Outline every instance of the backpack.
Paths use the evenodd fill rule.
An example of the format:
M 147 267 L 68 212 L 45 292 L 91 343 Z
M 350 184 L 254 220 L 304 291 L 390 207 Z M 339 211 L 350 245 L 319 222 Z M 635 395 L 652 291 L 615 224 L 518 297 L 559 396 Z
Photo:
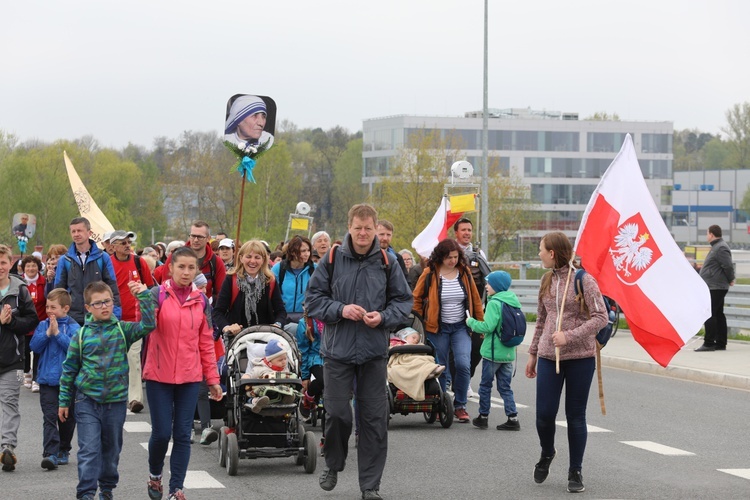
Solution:
M 526 332 L 527 327 L 525 315 L 520 308 L 512 306 L 502 301 L 502 315 L 501 328 L 499 334 L 500 340 L 503 345 L 507 347 L 514 347 L 522 343 Z
M 333 274 L 335 261 L 334 257 L 337 249 L 341 245 L 337 244 L 334 244 L 329 251 L 329 259 L 325 265 L 328 272 L 329 289 L 332 289 Z M 385 270 L 386 276 L 386 304 L 388 303 L 390 298 L 389 289 L 391 270 L 386 251 L 381 248 L 380 250 L 383 263 L 381 267 Z
M 606 296 L 602 295 L 605 309 L 608 313 L 608 323 L 597 333 L 596 338 L 599 348 L 600 349 L 604 347 L 612 336 L 613 326 L 615 318 L 615 314 L 611 305 L 611 299 Z M 576 271 L 574 282 L 575 283 L 576 297 L 580 302 L 582 310 L 587 310 L 586 305 L 583 299 L 583 277 L 586 272 L 583 268 Z
M 235 301 L 238 295 L 239 291 L 237 283 L 237 275 L 235 274 L 231 276 L 232 286 L 230 304 L 230 309 Z M 269 282 L 269 291 L 268 300 L 270 301 L 274 291 L 276 283 L 276 279 L 270 279 Z

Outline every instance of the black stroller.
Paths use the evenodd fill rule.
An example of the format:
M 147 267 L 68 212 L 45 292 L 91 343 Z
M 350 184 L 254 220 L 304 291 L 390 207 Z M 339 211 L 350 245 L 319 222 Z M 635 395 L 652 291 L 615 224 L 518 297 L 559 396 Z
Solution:
M 240 458 L 253 459 L 257 458 L 294 457 L 296 465 L 304 465 L 305 472 L 311 474 L 315 472 L 317 459 L 317 445 L 314 433 L 305 430 L 298 413 L 299 395 L 292 404 L 270 404 L 255 414 L 246 407 L 246 386 L 276 384 L 290 386 L 300 393 L 302 385 L 299 375 L 299 353 L 294 339 L 282 329 L 268 325 L 257 325 L 245 329 L 234 337 L 228 345 L 226 356 L 228 370 L 225 423 L 220 432 L 219 462 L 222 467 L 226 467 L 228 475 L 233 476 L 237 474 Z M 270 339 L 284 339 L 291 348 L 287 354 L 289 369 L 298 378 L 241 379 L 250 360 L 264 356 L 265 347 Z

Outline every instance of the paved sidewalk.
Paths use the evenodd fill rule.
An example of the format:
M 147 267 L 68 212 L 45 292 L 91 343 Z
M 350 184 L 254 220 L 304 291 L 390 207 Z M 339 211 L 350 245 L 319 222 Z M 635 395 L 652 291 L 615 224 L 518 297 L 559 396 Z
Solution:
M 602 352 L 602 366 L 611 367 L 711 384 L 745 390 L 750 390 L 750 342 L 728 340 L 727 351 L 701 352 L 694 352 L 694 349 L 702 345 L 702 337 L 694 337 L 675 355 L 667 368 L 659 366 L 634 339 L 629 330 L 618 330 L 616 336 L 610 340 Z M 534 324 L 530 323 L 525 340 L 521 347 L 527 349 L 534 331 Z

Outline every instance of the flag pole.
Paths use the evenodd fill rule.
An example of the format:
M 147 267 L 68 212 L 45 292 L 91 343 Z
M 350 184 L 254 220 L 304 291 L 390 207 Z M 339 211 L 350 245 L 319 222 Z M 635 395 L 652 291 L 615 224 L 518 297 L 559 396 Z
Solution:
M 570 281 L 570 277 L 572 270 L 572 266 L 569 262 L 569 270 L 563 296 L 559 314 L 558 313 L 556 331 L 561 331 L 562 321 L 566 299 L 567 294 L 569 287 Z M 560 374 L 560 348 L 556 346 L 555 349 L 555 360 L 556 374 Z
M 246 180 L 245 176 L 243 174 L 242 179 L 239 210 L 238 219 L 237 229 L 236 233 L 235 246 L 240 240 L 240 234 L 242 215 L 243 210 L 244 192 Z

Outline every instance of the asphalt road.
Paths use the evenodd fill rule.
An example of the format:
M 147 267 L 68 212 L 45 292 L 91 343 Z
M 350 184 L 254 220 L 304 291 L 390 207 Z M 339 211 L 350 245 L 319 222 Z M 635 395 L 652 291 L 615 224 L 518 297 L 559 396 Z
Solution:
M 750 498 L 750 454 L 747 443 L 747 416 L 750 412 L 750 392 L 605 368 L 607 416 L 601 416 L 596 390 L 593 386 L 588 410 L 590 430 L 583 472 L 587 498 L 651 499 Z M 498 399 L 490 415 L 490 430 L 479 430 L 468 424 L 455 423 L 451 429 L 425 423 L 421 415 L 393 416 L 389 434 L 389 455 L 381 491 L 385 498 L 511 499 L 522 498 L 566 498 L 568 450 L 564 426 L 558 425 L 557 455 L 546 483 L 537 486 L 532 479 L 533 466 L 540 454 L 534 424 L 534 383 L 522 375 L 526 355 L 521 355 L 521 365 L 513 384 L 522 428 L 520 432 L 497 432 L 493 426 L 506 420 Z M 326 494 L 316 483 L 324 462 L 320 457 L 316 474 L 308 475 L 289 458 L 241 460 L 238 475 L 230 478 L 218 463 L 217 445 L 193 445 L 186 495 L 190 500 L 237 498 L 304 498 L 347 499 L 359 498 L 356 469 L 356 450 L 351 440 L 350 459 L 335 490 Z M 77 479 L 74 456 L 69 465 L 50 472 L 41 469 L 41 418 L 37 396 L 22 388 L 22 420 L 17 471 L 0 474 L 0 498 L 9 500 L 74 498 Z M 141 445 L 149 440 L 148 411 L 128 416 L 116 498 L 135 499 L 146 498 L 147 450 Z M 474 417 L 479 404 L 470 401 L 469 412 Z M 564 409 L 557 417 L 564 424 Z M 477 390 L 477 376 L 471 385 Z M 312 428 L 318 437 L 321 429 Z

